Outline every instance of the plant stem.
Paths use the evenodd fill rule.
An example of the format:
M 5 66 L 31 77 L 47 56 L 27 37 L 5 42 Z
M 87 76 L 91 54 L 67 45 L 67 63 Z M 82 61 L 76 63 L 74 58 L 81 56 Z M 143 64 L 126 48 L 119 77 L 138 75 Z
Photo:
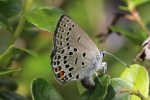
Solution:
M 9 42 L 8 47 L 13 44 L 14 44 L 14 43 L 21 33 L 25 22 L 24 16 L 23 18 L 22 16 L 17 27 L 14 33 L 14 34 Z
M 24 25 L 26 21 L 26 20 L 23 16 L 23 14 L 29 11 L 35 0 L 25 0 L 24 3 L 24 7 L 22 11 L 22 15 L 20 19 L 16 29 L 12 37 L 7 46 L 7 48 L 8 48 L 15 43 L 16 40 L 20 35 L 24 27 Z M 13 55 L 11 54 L 10 54 L 6 61 L 4 61 L 6 62 L 2 64 L 2 67 L 4 67 L 8 66 L 11 59 Z
M 135 9 L 137 8 L 133 8 L 131 12 L 132 15 L 140 26 L 147 35 L 150 36 L 150 34 L 145 25 L 141 19 L 141 18 L 137 10 Z
M 142 100 L 146 100 L 148 99 L 144 97 L 140 92 L 141 91 L 130 89 L 126 89 L 124 88 L 118 91 L 118 92 L 122 93 L 123 92 L 127 92 L 131 94 L 133 94 L 137 96 Z
M 13 44 L 14 44 L 14 43 L 16 40 L 20 35 L 23 29 L 24 25 L 26 21 L 24 17 L 23 16 L 23 15 L 22 15 L 19 21 L 19 23 L 10 41 L 9 42 L 8 47 Z M 26 12 L 28 12 L 31 7 L 33 4 L 33 2 L 36 0 L 25 0 L 24 5 L 24 7 L 22 13 L 23 14 Z

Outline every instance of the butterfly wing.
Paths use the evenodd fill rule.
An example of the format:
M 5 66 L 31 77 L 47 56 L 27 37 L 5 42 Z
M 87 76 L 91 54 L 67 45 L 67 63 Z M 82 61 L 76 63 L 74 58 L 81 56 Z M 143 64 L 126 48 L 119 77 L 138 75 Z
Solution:
M 53 39 L 54 47 L 54 48 L 51 55 L 51 63 L 53 71 L 57 79 L 58 80 L 62 83 L 66 83 L 66 82 L 80 79 L 84 78 L 86 75 L 85 73 L 89 74 L 91 73 L 91 69 L 94 69 L 92 64 L 95 64 L 91 61 L 95 58 L 96 52 L 99 57 L 99 51 L 96 46 L 86 33 L 71 19 L 68 17 L 64 15 L 63 14 L 60 18 L 55 31 Z

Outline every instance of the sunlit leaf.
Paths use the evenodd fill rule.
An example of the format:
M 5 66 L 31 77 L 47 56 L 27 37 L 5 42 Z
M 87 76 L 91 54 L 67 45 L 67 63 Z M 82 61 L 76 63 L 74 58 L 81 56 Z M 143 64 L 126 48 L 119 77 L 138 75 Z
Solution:
M 130 94 L 129 93 L 125 93 L 125 92 L 123 93 L 119 93 L 118 91 L 124 88 L 131 88 L 131 87 L 128 83 L 128 82 L 123 79 L 119 78 L 115 78 L 111 80 L 111 84 L 109 86 L 107 92 L 108 90 L 108 92 L 104 100 L 130 100 Z
M 24 15 L 28 22 L 29 22 L 42 29 L 45 30 L 52 32 L 54 32 L 54 30 L 61 14 L 63 14 L 63 13 L 60 9 L 56 8 L 48 7 L 50 8 L 46 7 L 48 8 L 41 8 L 34 10 L 30 12 L 25 13 Z
M 48 83 L 45 79 L 41 78 L 36 78 L 36 79 L 32 81 L 31 88 L 31 92 L 33 100 L 63 100 L 63 99 L 60 95 L 59 93 L 58 95 L 58 93 L 51 84 Z
M 120 9 L 127 11 L 129 11 L 128 7 L 124 6 L 119 6 Z
M 142 66 L 135 64 L 136 65 L 131 65 L 130 68 L 126 68 L 124 72 L 122 73 L 121 78 L 122 78 L 133 84 L 131 89 L 138 90 L 140 91 L 143 96 L 147 98 L 148 97 L 149 89 L 149 77 L 147 72 L 146 69 Z M 131 98 L 131 100 L 140 100 L 140 98 L 134 95 L 132 95 Z
M 33 51 L 35 50 L 30 50 L 23 48 L 14 47 L 14 52 L 13 50 L 14 54 L 15 54 L 23 52 L 25 52 L 31 55 L 36 57 L 37 56 L 37 52 Z
M 129 2 L 127 3 L 132 3 L 135 7 L 142 4 L 150 1 L 150 0 L 126 0 Z
M 14 69 L 0 69 L 0 77 L 3 76 L 9 75 L 15 72 L 17 72 L 21 70 L 21 68 L 16 68 Z
M 12 45 L 1 55 L 0 56 L 0 64 L 3 62 L 7 61 L 8 59 L 11 55 L 20 54 L 23 52 L 29 53 L 30 54 L 34 56 L 38 55 L 36 54 L 37 53 L 32 50 L 28 50 L 23 48 L 18 48 Z
M 117 32 L 124 35 L 125 36 L 133 43 L 136 44 L 141 45 L 141 44 L 145 38 L 146 35 L 142 35 L 145 34 L 141 31 L 136 32 L 138 33 L 133 33 L 129 31 L 128 30 L 123 28 L 124 27 L 119 26 L 115 26 L 111 25 L 109 28 L 114 32 Z
M 135 8 L 140 5 L 142 5 L 142 4 L 150 1 L 150 0 L 122 0 L 126 3 L 126 7 L 128 8 L 128 11 L 132 12 L 134 9 Z M 122 10 L 125 10 L 127 10 L 125 9 L 124 8 L 124 6 Z M 122 7 L 121 6 L 121 8 L 122 8 Z
M 21 0 L 1 0 L 0 3 L 0 13 L 2 14 L 7 18 L 11 17 L 19 13 L 20 12 L 22 8 L 22 4 Z
M 8 59 L 9 57 L 12 53 L 14 46 L 12 45 L 1 55 L 0 56 L 0 64 Z

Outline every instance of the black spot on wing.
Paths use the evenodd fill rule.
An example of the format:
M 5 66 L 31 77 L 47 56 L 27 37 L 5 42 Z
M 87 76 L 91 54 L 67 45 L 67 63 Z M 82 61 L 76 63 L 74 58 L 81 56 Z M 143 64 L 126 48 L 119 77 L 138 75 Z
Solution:
M 79 42 L 81 38 L 82 37 L 78 37 L 77 42 Z
M 78 56 L 75 60 L 75 66 L 77 64 L 78 58 Z

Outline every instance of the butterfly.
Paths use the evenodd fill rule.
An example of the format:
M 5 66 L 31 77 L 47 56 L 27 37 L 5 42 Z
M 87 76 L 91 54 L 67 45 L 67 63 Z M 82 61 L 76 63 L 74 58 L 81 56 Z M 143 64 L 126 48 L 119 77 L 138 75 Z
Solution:
M 81 29 L 79 25 L 69 17 L 65 15 L 61 15 L 56 27 L 53 38 L 53 47 L 54 45 L 51 55 L 51 63 L 52 69 L 57 80 L 62 83 L 64 84 L 69 82 L 72 81 L 80 80 L 84 87 L 88 88 L 96 86 L 95 85 L 95 84 L 92 78 L 92 76 L 95 74 L 97 77 L 97 71 L 102 71 L 105 73 L 107 70 L 107 63 L 102 61 L 106 53 L 104 50 L 99 51 L 95 44 L 94 43 L 90 38 L 85 31 Z

